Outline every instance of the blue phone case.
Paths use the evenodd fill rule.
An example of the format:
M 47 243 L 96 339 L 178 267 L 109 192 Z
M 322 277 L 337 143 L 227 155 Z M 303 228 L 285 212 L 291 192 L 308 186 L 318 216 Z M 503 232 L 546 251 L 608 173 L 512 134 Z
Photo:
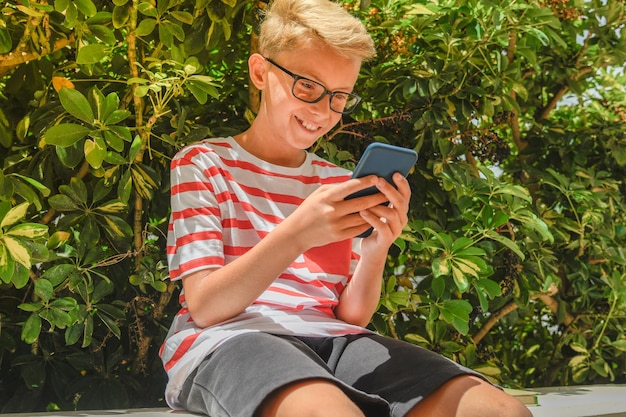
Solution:
M 395 172 L 399 172 L 406 177 L 409 173 L 417 161 L 418 155 L 415 150 L 377 142 L 369 145 L 364 152 L 352 175 L 352 178 L 358 178 L 370 175 L 375 175 L 385 178 L 390 184 L 394 185 L 392 177 Z M 349 195 L 346 199 L 350 199 L 373 194 L 379 192 L 374 186 Z M 372 228 L 357 237 L 367 237 L 372 232 Z

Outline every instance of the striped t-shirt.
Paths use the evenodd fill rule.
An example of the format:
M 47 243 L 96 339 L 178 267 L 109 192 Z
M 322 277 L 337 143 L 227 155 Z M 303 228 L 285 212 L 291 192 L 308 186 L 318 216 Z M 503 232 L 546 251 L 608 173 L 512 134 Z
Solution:
M 177 154 L 171 165 L 171 217 L 168 231 L 167 250 L 170 278 L 176 280 L 198 270 L 225 266 L 254 246 L 278 224 L 295 210 L 302 201 L 321 185 L 345 182 L 351 173 L 309 152 L 301 167 L 293 168 L 274 165 L 260 159 L 245 151 L 232 137 L 207 140 L 187 147 Z M 169 379 L 165 398 L 172 408 L 181 408 L 177 398 L 185 379 L 205 357 L 227 339 L 243 333 L 256 331 L 304 336 L 328 336 L 367 332 L 361 327 L 350 325 L 335 318 L 334 309 L 360 257 L 353 248 L 353 239 L 313 248 L 299 256 L 243 313 L 224 322 L 205 328 L 199 328 L 193 322 L 186 307 L 184 292 L 180 297 L 181 309 L 176 316 L 160 352 Z

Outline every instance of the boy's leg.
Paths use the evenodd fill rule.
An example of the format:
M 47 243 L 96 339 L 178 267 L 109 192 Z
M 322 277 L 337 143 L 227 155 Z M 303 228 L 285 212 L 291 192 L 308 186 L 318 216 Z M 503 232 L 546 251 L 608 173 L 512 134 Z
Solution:
M 360 392 L 336 379 L 327 366 L 312 349 L 296 338 L 278 336 L 256 332 L 238 335 L 227 341 L 205 359 L 183 385 L 179 399 L 185 409 L 215 417 L 248 417 L 261 415 L 317 416 L 321 413 L 325 416 L 360 417 L 365 414 L 333 414 L 325 409 L 337 407 L 342 411 L 353 408 L 366 410 L 372 416 L 389 416 L 388 404 L 383 399 Z M 266 414 L 259 414 L 261 409 Z
M 335 339 L 331 353 L 323 356 L 338 378 L 362 391 L 378 395 L 390 403 L 393 416 L 411 417 L 418 416 L 436 417 L 441 416 L 452 417 L 456 416 L 469 417 L 475 416 L 486 417 L 530 417 L 528 409 L 519 402 L 485 380 L 477 373 L 433 352 L 405 342 L 378 335 L 352 335 Z
M 294 383 L 277 391 L 268 397 L 259 409 L 258 417 L 363 417 L 365 416 L 357 405 L 340 389 L 334 383 L 324 380 L 313 379 Z
M 407 417 L 427 416 L 432 417 L 452 417 L 456 416 L 463 417 L 499 417 L 503 416 L 514 417 L 532 417 L 530 411 L 521 402 L 481 379 L 470 375 L 463 375 L 450 380 L 424 399 L 415 405 L 407 415 Z

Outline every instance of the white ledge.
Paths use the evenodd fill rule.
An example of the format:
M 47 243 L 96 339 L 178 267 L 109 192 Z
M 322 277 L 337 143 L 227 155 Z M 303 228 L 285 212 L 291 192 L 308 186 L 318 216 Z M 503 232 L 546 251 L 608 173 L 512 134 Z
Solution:
M 538 399 L 538 406 L 528 406 L 534 417 L 626 417 L 626 385 L 611 384 L 613 385 L 595 385 L 560 387 L 533 388 L 532 390 L 539 392 Z
M 613 385 L 594 385 L 563 387 L 532 388 L 532 391 L 540 392 L 537 397 L 539 405 L 528 407 L 534 417 L 626 417 L 626 385 L 611 384 Z M 111 417 L 120 416 L 143 417 L 197 417 L 197 414 L 183 411 L 174 411 L 168 408 L 139 408 L 141 409 L 109 410 L 93 411 L 89 410 L 66 412 L 0 414 L 3 417 L 34 417 L 38 416 L 53 417 Z

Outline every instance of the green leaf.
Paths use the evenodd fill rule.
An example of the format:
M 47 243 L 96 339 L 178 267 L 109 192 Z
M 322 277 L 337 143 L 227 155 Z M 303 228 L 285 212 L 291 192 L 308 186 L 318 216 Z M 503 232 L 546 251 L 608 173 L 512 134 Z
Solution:
M 155 19 L 147 18 L 142 20 L 141 20 L 136 30 L 136 35 L 142 37 L 140 36 L 145 36 L 149 35 L 153 32 L 155 28 L 157 23 Z
M 84 154 L 82 146 L 81 147 L 79 141 L 67 147 L 56 146 L 55 151 L 56 155 L 64 166 L 68 168 L 73 169 L 80 163 L 84 161 Z
M 124 172 L 121 177 L 118 186 L 118 197 L 120 201 L 128 202 L 133 188 L 132 183 L 131 170 L 129 169 Z
M 181 42 L 185 40 L 185 33 L 181 25 L 177 23 L 170 21 L 166 20 L 161 22 L 159 26 L 159 32 L 161 36 L 161 29 L 169 35 L 166 35 L 166 39 L 171 39 L 172 36 Z M 166 45 L 171 45 L 171 42 Z
M 50 311 L 54 326 L 63 329 L 73 323 L 72 317 L 69 313 L 59 308 L 51 308 Z
M 74 0 L 75 3 L 79 11 L 85 15 L 85 16 L 90 17 L 95 15 L 97 11 L 97 9 L 93 2 L 90 0 Z
M 70 234 L 69 232 L 62 231 L 58 231 L 56 232 L 55 232 L 50 236 L 48 240 L 47 247 L 50 249 L 56 249 L 60 247 L 60 246 L 69 240 Z
M 158 178 L 156 178 L 156 172 L 149 166 L 141 164 L 136 164 L 131 167 L 131 172 L 135 189 L 143 198 L 151 199 L 153 190 L 158 189 Z
M 158 16 L 158 12 L 155 6 L 151 2 L 145 1 L 141 1 L 143 2 L 140 2 L 137 8 L 140 13 L 146 16 L 152 17 L 156 17 Z
M 611 342 L 611 346 L 621 351 L 626 352 L 626 339 L 621 339 L 619 340 L 618 340 Z
M 50 189 L 38 181 L 34 179 L 17 173 L 13 173 L 12 175 L 21 179 L 38 190 L 44 197 L 46 197 L 50 195 Z
M 106 146 L 104 140 L 100 138 L 96 138 L 95 140 L 87 139 L 84 144 L 85 159 L 92 167 L 97 169 L 101 167 L 107 151 Z
M 110 151 L 108 151 L 104 161 L 112 165 L 126 165 L 130 162 L 123 158 L 123 156 L 118 153 Z
M 424 337 L 418 334 L 412 333 L 410 333 L 405 335 L 404 339 L 409 342 L 415 344 L 423 346 L 430 346 L 430 342 Z
M 22 327 L 21 338 L 25 343 L 30 344 L 34 343 L 38 338 L 41 331 L 42 325 L 41 319 L 37 313 L 32 313 L 26 321 Z
M 150 283 L 150 285 L 157 291 L 161 293 L 165 292 L 167 289 L 167 285 L 165 282 L 161 281 L 155 281 Z M 407 305 L 407 304 L 406 300 L 405 303 L 400 305 Z M 406 293 L 404 293 L 408 296 L 410 294 Z
M 431 288 L 433 292 L 433 294 L 437 299 L 441 299 L 443 297 L 445 290 L 446 284 L 445 286 L 445 281 L 442 277 L 438 276 L 439 277 L 434 277 L 432 281 Z
M 207 93 L 200 88 L 193 84 L 194 83 L 189 82 L 187 85 L 188 89 L 200 104 L 205 104 L 207 101 L 208 97 Z
M 79 49 L 76 60 L 76 63 L 82 65 L 92 64 L 96 64 L 108 57 L 110 53 L 112 48 L 110 46 L 101 44 L 89 44 Z
M 6 233 L 7 235 L 28 238 L 33 239 L 42 238 L 46 236 L 48 232 L 48 227 L 45 225 L 37 223 L 24 223 L 14 227 Z
M 113 17 L 112 19 L 114 29 L 119 29 L 123 27 L 128 21 L 130 17 L 132 6 L 132 2 L 121 5 L 116 5 L 113 10 Z M 142 4 L 146 2 L 142 2 Z
M 474 282 L 474 284 L 478 290 L 478 292 L 485 293 L 492 299 L 496 297 L 501 295 L 502 289 L 498 283 L 490 279 L 481 279 Z
M 51 307 L 66 311 L 70 311 L 78 307 L 78 303 L 74 298 L 70 297 L 64 297 L 53 300 L 50 304 Z
M 502 371 L 499 367 L 491 365 L 482 365 L 472 369 L 482 374 L 487 376 L 496 377 L 502 373 Z
M 100 230 L 94 216 L 91 216 L 82 223 L 82 227 L 80 231 L 80 250 L 84 252 L 93 253 L 98 253 L 96 246 L 100 238 Z M 88 252 L 90 248 L 95 248 L 93 252 Z
M 189 25 L 193 24 L 194 19 L 192 14 L 188 12 L 183 11 L 179 11 L 173 10 L 168 14 L 177 20 L 181 22 Z
M 131 132 L 129 128 L 125 126 L 107 126 L 106 132 L 110 133 L 110 135 L 122 140 L 126 142 L 132 142 L 132 137 Z M 110 138 L 110 136 L 105 136 L 106 138 Z
M 465 292 L 469 286 L 469 281 L 465 273 L 460 269 L 458 267 L 453 265 L 452 268 L 452 276 L 456 286 L 461 292 Z
M 94 289 L 92 296 L 92 302 L 97 303 L 105 297 L 113 292 L 115 288 L 113 282 L 103 280 L 98 283 Z M 99 304 L 99 308 L 107 313 L 113 317 L 120 319 L 124 319 L 124 313 L 114 307 L 106 304 Z
M 90 24 L 88 27 L 91 32 L 100 40 L 105 44 L 110 46 L 114 45 L 116 41 L 115 34 L 112 30 L 105 26 L 101 25 Z
M 88 196 L 88 190 L 86 185 L 83 180 L 78 177 L 73 177 L 70 179 L 70 183 L 69 187 L 65 185 L 59 186 L 59 190 L 73 199 L 75 202 L 83 204 L 87 202 Z
M 58 194 L 49 198 L 49 202 L 50 206 L 56 210 L 63 212 L 64 211 L 73 211 L 81 209 L 76 202 L 68 196 L 63 194 Z
M 0 54 L 5 54 L 12 51 L 12 40 L 10 34 L 10 33 L 6 28 L 0 27 Z
M 29 283 L 30 277 L 30 269 L 19 263 L 14 263 L 14 270 L 12 280 L 13 285 L 16 289 L 20 289 L 24 287 Z
M 440 257 L 433 258 L 432 265 L 433 276 L 437 277 L 449 274 L 450 272 L 450 264 L 448 260 L 444 258 Z
M 131 112 L 127 110 L 123 109 L 116 109 L 110 113 L 103 122 L 107 125 L 111 125 L 116 124 L 128 118 L 131 114 Z
M 143 146 L 143 142 L 140 136 L 138 135 L 137 134 L 131 144 L 131 147 L 129 151 L 129 159 L 130 161 L 134 161 L 141 150 Z
M 53 286 L 52 286 L 51 282 L 45 279 L 38 279 L 35 283 L 34 293 L 46 303 L 50 300 L 54 292 Z
M 94 321 L 92 316 L 87 316 L 84 322 L 83 342 L 81 346 L 84 348 L 88 347 L 91 343 L 93 335 L 94 325 Z
M 11 256 L 10 257 L 8 251 L 3 244 L 0 244 L 0 280 L 7 284 L 11 282 L 15 271 L 15 262 Z
M 110 214 L 113 213 L 118 213 L 126 211 L 128 207 L 127 203 L 115 200 L 112 200 L 98 207 L 96 210 L 101 212 Z
M 110 130 L 107 130 L 103 131 L 104 140 L 106 141 L 106 144 L 118 152 L 122 152 L 124 149 L 124 140 Z
M 519 256 L 521 260 L 525 260 L 525 255 L 520 249 L 518 245 L 510 239 L 506 237 L 501 235 L 494 231 L 485 231 L 486 236 L 491 239 L 496 241 L 502 244 L 514 252 L 518 256 Z
M 36 312 L 40 311 L 43 307 L 44 306 L 43 302 L 39 301 L 35 302 L 18 304 L 18 308 L 24 311 L 31 312 Z
M 474 242 L 473 240 L 466 237 L 461 237 L 457 239 L 456 239 L 452 245 L 451 250 L 451 252 L 455 253 L 461 250 L 465 249 L 475 243 Z
M 28 202 L 24 202 L 10 209 L 2 219 L 0 223 L 0 228 L 4 228 L 13 225 L 25 217 L 30 204 Z
M 99 311 L 97 311 L 96 314 L 100 319 L 113 334 L 119 339 L 121 336 L 121 331 L 119 327 L 116 322 L 112 318 L 107 315 L 102 313 Z
M 132 230 L 130 226 L 122 219 L 116 216 L 108 215 L 103 216 L 107 226 L 105 230 L 110 236 L 116 239 L 132 236 Z
M 67 147 L 71 146 L 89 134 L 91 130 L 84 126 L 76 124 L 71 124 L 60 124 L 49 128 L 44 135 L 46 143 L 52 145 L 63 147 Z
M 1 199 L 0 202 L 0 219 L 4 218 L 9 211 L 12 207 L 11 202 L 7 200 L 2 201 Z M 2 170 L 0 170 L 0 180 L 2 180 L 5 178 L 2 172 Z
M 8 251 L 11 257 L 17 262 L 25 267 L 29 269 L 31 266 L 31 254 L 29 250 L 25 244 L 21 241 L 17 239 L 5 235 L 2 239 L 5 247 Z
M 150 86 L 146 85 L 139 85 L 141 86 L 137 86 L 134 91 L 134 95 L 138 97 L 144 97 L 148 94 L 150 90 Z
M 42 18 L 44 14 L 41 12 L 33 8 L 28 7 L 23 5 L 17 5 L 16 8 L 23 13 L 29 16 L 33 17 Z
M 84 329 L 84 323 L 75 323 L 75 324 L 68 326 L 65 332 L 65 342 L 68 347 L 76 343 L 77 343 L 83 333 Z
M 68 2 L 65 11 L 64 16 L 65 14 L 65 19 L 63 23 L 64 26 L 68 28 L 74 28 L 78 17 L 78 9 L 75 3 L 73 2 Z
M 42 276 L 44 278 L 51 282 L 55 286 L 59 285 L 64 282 L 68 280 L 73 276 L 79 276 L 80 274 L 78 270 L 75 265 L 71 264 L 58 264 L 53 266 L 46 270 Z
M 523 200 L 528 202 L 532 202 L 532 198 L 529 193 L 527 189 L 518 185 L 512 184 L 504 184 L 503 186 L 493 191 L 494 195 L 502 194 L 506 194 L 510 195 L 515 196 Z
M 468 321 L 469 323 L 469 315 L 473 309 L 470 303 L 464 300 L 445 300 L 440 311 L 445 321 L 452 324 L 460 333 L 465 334 L 469 331 Z

